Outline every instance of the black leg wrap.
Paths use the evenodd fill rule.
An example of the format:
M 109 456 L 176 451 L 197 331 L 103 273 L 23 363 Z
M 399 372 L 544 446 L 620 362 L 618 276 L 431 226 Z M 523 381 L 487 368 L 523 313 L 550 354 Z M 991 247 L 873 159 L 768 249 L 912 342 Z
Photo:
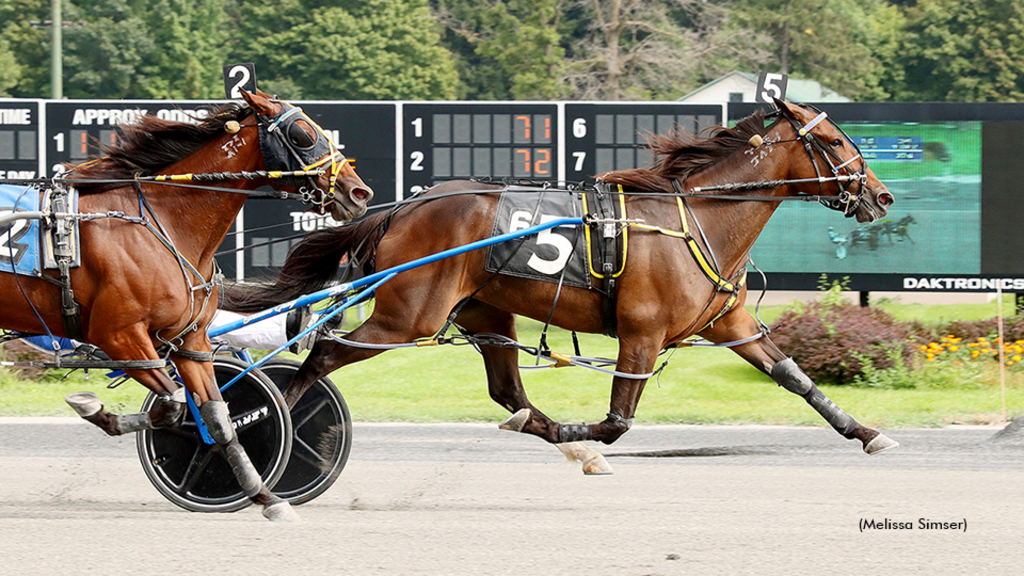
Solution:
M 851 438 L 853 430 L 857 427 L 857 422 L 829 399 L 816 387 L 811 379 L 803 372 L 792 358 L 788 358 L 772 366 L 771 375 L 772 379 L 785 389 L 804 398 L 833 428 L 845 437 Z
M 602 431 L 601 442 L 608 444 L 613 443 L 630 429 L 635 419 L 631 418 L 627 419 L 614 412 L 609 412 L 605 421 L 602 425 Z
M 561 424 L 559 427 L 559 443 L 573 442 L 580 441 L 589 440 L 591 437 L 590 425 L 584 424 Z

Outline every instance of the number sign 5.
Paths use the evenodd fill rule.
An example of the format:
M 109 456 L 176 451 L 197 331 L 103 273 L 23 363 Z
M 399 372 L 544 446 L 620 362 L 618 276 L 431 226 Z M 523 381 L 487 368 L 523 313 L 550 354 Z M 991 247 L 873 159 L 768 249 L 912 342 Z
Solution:
M 535 253 L 531 255 L 527 263 L 529 267 L 543 274 L 553 275 L 560 273 L 566 265 L 573 250 L 572 242 L 568 238 L 556 233 L 550 228 L 537 233 L 536 239 L 537 245 L 548 245 L 554 247 L 558 255 L 552 260 L 542 258 Z M 532 212 L 524 210 L 516 210 L 511 213 L 509 230 L 512 232 L 529 228 L 533 216 Z M 540 224 L 546 223 L 558 218 L 558 216 L 548 215 L 541 215 Z
M 759 75 L 755 96 L 756 101 L 770 103 L 776 98 L 784 101 L 788 82 L 788 75 L 777 73 L 767 73 L 762 71 Z

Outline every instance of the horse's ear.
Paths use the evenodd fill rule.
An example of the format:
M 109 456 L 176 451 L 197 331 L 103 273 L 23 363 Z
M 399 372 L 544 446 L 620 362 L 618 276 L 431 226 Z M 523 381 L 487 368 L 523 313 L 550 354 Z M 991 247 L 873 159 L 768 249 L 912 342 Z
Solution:
M 794 115 L 793 111 L 789 104 L 783 100 L 773 97 L 774 104 L 779 111 L 786 115 L 790 116 Z
M 258 114 L 262 115 L 273 116 L 280 110 L 280 106 L 270 101 L 270 96 L 257 89 L 255 93 L 250 93 L 244 90 L 240 91 L 242 97 L 250 107 L 252 107 Z

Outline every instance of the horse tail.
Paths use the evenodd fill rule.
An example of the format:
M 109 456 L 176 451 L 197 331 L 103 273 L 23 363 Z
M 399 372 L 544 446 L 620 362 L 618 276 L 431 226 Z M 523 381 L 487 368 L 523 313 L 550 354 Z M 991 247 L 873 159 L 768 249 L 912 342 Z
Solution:
M 365 275 L 371 271 L 375 260 L 376 250 L 386 228 L 389 213 L 383 212 L 366 217 L 354 224 L 328 228 L 312 232 L 291 249 L 283 267 L 274 281 L 254 284 L 242 284 L 225 285 L 219 292 L 219 309 L 242 313 L 257 312 L 323 289 L 334 280 L 343 258 L 347 255 L 353 264 L 362 268 Z

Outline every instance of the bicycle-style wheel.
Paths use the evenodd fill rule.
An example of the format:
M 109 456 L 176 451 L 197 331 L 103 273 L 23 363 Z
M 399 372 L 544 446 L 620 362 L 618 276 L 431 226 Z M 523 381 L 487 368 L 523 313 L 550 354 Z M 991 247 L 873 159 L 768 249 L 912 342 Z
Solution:
M 337 479 L 346 465 L 352 443 L 352 421 L 347 405 L 341 393 L 329 378 L 323 377 L 315 382 L 290 412 L 293 428 L 292 450 L 284 473 L 273 489 L 274 493 L 297 505 L 308 502 L 325 492 Z M 288 385 L 301 364 L 293 360 L 276 359 L 261 367 L 264 374 L 282 390 Z
M 159 492 L 174 504 L 187 510 L 199 512 L 230 512 L 239 510 L 251 504 L 251 500 L 244 495 L 219 446 L 204 443 L 190 409 L 186 411 L 185 418 L 179 426 L 139 432 L 137 436 L 137 450 L 145 473 Z M 272 488 L 284 472 L 292 446 L 292 425 L 289 412 L 277 387 L 260 370 L 253 370 L 222 393 L 229 409 L 238 439 L 267 486 Z M 217 357 L 213 362 L 216 380 L 222 385 L 234 378 L 248 366 L 235 359 Z M 157 396 L 151 393 L 143 403 L 142 411 L 149 411 Z

